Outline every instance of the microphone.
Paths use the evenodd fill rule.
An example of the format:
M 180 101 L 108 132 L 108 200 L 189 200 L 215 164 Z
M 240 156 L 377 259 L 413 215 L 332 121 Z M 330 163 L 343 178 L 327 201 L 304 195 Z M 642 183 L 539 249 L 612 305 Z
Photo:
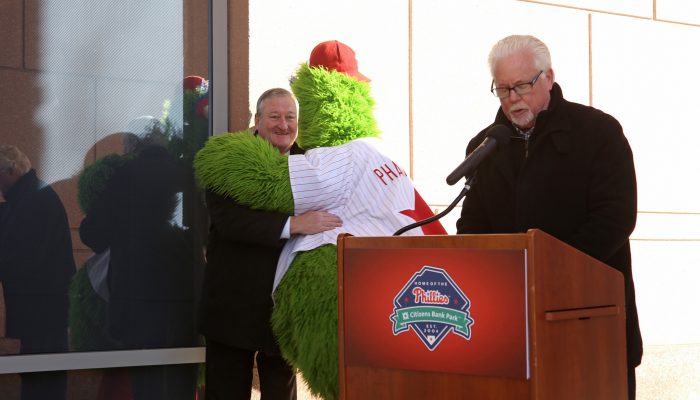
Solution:
M 484 159 L 498 148 L 504 146 L 510 141 L 511 131 L 507 126 L 498 124 L 490 127 L 486 133 L 486 137 L 478 147 L 474 149 L 450 175 L 446 179 L 447 185 L 453 185 L 464 177 L 472 174 Z

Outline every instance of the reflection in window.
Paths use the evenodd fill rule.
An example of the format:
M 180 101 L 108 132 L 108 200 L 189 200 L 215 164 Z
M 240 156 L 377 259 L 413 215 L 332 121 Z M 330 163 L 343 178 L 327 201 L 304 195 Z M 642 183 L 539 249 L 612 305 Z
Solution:
M 185 347 L 200 345 L 195 326 L 206 216 L 192 173 L 191 159 L 208 136 L 208 81 L 196 75 L 186 76 L 184 55 L 185 19 L 183 3 L 161 0 L 121 3 L 97 2 L 74 5 L 58 0 L 43 0 L 6 8 L 18 14 L 6 20 L 16 24 L 18 59 L 0 58 L 0 84 L 4 93 L 14 92 L 11 108 L 2 111 L 0 144 L 16 145 L 32 162 L 19 185 L 0 191 L 0 279 L 4 287 L 6 318 L 0 313 L 0 339 L 16 340 L 15 352 L 28 353 Z M 105 373 L 97 387 L 118 383 L 134 399 L 193 399 L 196 371 L 188 365 L 133 368 L 126 375 Z M 61 399 L 75 390 L 66 387 L 66 373 L 37 373 L 21 375 L 22 398 Z M 12 180 L 13 168 L 0 169 L 0 184 Z M 5 381 L 0 379 L 0 398 L 6 396 Z M 167 392 L 164 387 L 178 388 L 178 394 Z M 206 38 L 206 22 L 200 27 Z M 57 386 L 45 384 L 51 378 Z

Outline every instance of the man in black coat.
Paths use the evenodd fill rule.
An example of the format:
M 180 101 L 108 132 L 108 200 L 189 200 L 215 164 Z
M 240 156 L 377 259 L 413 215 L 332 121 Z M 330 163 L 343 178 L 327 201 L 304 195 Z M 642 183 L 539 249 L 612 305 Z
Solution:
M 251 395 L 253 364 L 257 361 L 262 400 L 296 399 L 296 386 L 295 373 L 282 357 L 271 329 L 272 289 L 279 254 L 287 238 L 295 234 L 311 234 L 328 230 L 341 225 L 340 218 L 326 212 L 316 211 L 297 216 L 291 216 L 281 213 L 253 210 L 238 204 L 233 200 L 208 190 L 206 196 L 210 219 L 210 229 L 206 253 L 207 261 L 200 314 L 200 331 L 206 338 L 206 395 L 208 400 L 231 399 L 249 399 Z M 283 154 L 299 154 L 303 151 L 294 144 L 297 136 L 297 114 L 296 103 L 290 92 L 276 87 L 265 92 L 258 99 L 255 120 L 255 133 L 267 140 Z
M 68 351 L 67 323 L 69 282 L 75 271 L 71 237 L 66 213 L 63 204 L 53 189 L 38 178 L 27 157 L 16 146 L 0 145 L 0 192 L 6 200 L 0 204 L 0 280 L 4 288 L 6 307 L 7 337 L 21 339 L 21 354 L 63 352 Z M 22 374 L 22 400 L 66 399 L 66 371 L 52 372 Z
M 629 237 L 635 227 L 637 210 L 636 179 L 632 152 L 618 121 L 611 116 L 591 107 L 569 102 L 563 98 L 560 86 L 555 83 L 550 56 L 545 44 L 531 36 L 510 36 L 498 42 L 491 50 L 489 62 L 493 79 L 492 92 L 501 100 L 494 124 L 509 126 L 513 133 L 508 144 L 486 159 L 478 168 L 472 188 L 465 200 L 457 228 L 457 233 L 512 233 L 540 229 L 622 272 L 625 283 L 627 325 L 627 350 L 629 399 L 635 398 L 635 367 L 641 363 L 642 340 L 638 322 L 632 273 Z M 466 150 L 469 154 L 484 140 L 487 128 L 471 140 Z

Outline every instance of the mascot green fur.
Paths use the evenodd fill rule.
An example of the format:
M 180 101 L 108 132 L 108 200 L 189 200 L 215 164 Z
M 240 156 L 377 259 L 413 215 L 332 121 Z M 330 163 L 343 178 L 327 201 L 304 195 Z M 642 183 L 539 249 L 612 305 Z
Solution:
M 291 87 L 300 104 L 298 145 L 306 151 L 305 155 L 283 155 L 267 141 L 246 131 L 211 137 L 195 158 L 195 171 L 201 183 L 208 189 L 256 209 L 284 212 L 298 215 L 310 209 L 300 210 L 295 202 L 296 194 L 293 183 L 296 175 L 292 161 L 303 164 L 312 171 L 324 163 L 324 155 L 333 158 L 332 150 L 339 149 L 354 155 L 349 159 L 358 161 L 358 150 L 367 151 L 371 158 L 394 168 L 395 176 L 409 193 L 401 192 L 410 204 L 398 204 L 395 210 L 416 209 L 413 186 L 405 173 L 388 159 L 360 142 L 367 138 L 380 136 L 373 113 L 374 101 L 371 96 L 369 84 L 324 66 L 312 67 L 304 63 L 298 70 Z M 272 327 L 284 357 L 302 373 L 312 393 L 325 399 L 338 399 L 337 284 L 335 237 L 342 232 L 367 236 L 367 230 L 356 229 L 352 222 L 359 216 L 344 214 L 345 201 L 356 196 L 352 191 L 365 180 L 375 180 L 382 187 L 376 170 L 361 170 L 356 162 L 347 168 L 339 168 L 341 190 L 330 192 L 339 199 L 333 206 L 318 205 L 316 209 L 322 209 L 341 216 L 344 227 L 322 233 L 331 238 L 315 248 L 298 250 L 284 274 L 283 255 L 278 266 L 272 316 Z M 376 213 L 370 217 L 387 222 L 383 229 L 369 231 L 374 235 L 390 235 L 398 229 L 416 220 L 405 215 L 391 216 Z M 394 199 L 393 195 L 377 194 L 384 199 Z M 295 241 L 294 237 L 288 241 L 285 249 Z M 419 230 L 408 234 L 424 234 Z M 363 216 L 371 211 L 360 211 Z

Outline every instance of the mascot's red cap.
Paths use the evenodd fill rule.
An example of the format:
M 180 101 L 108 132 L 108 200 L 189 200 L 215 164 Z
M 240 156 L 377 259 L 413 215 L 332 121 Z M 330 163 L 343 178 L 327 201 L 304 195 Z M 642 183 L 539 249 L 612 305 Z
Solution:
M 335 40 L 320 43 L 312 50 L 309 61 L 309 67 L 316 67 L 322 66 L 329 70 L 334 70 L 352 77 L 360 81 L 364 81 L 368 82 L 371 80 L 358 71 L 358 66 L 354 51 L 350 47 L 343 43 Z
M 206 80 L 200 76 L 194 75 L 188 75 L 190 76 L 186 76 L 183 80 L 183 89 L 186 90 L 194 90 L 203 85 L 206 84 Z

